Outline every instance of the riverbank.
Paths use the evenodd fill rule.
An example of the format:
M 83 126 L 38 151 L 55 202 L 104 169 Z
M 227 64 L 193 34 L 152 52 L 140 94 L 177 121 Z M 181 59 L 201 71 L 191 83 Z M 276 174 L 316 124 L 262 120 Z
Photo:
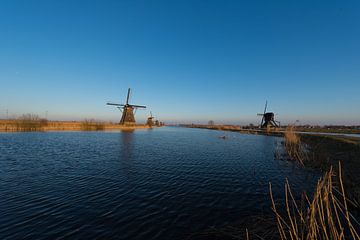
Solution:
M 194 124 L 190 124 L 188 125 L 180 125 L 180 127 L 195 128 L 224 131 L 231 131 L 249 134 L 258 134 L 265 135 L 278 136 L 282 136 L 285 134 L 280 130 L 285 130 L 281 128 L 271 131 L 267 131 L 262 129 L 256 128 L 244 128 L 240 126 L 230 125 L 202 125 Z
M 301 142 L 305 145 L 308 150 L 312 160 L 306 164 L 306 167 L 320 168 L 324 171 L 328 170 L 332 165 L 337 172 L 338 163 L 341 162 L 343 167 L 345 183 L 353 200 L 360 202 L 360 138 L 342 135 L 331 135 L 331 133 L 324 130 L 318 133 L 308 130 L 308 133 L 303 133 L 304 129 L 295 129 L 296 133 L 300 138 Z M 237 132 L 247 134 L 254 134 L 274 136 L 278 136 L 283 137 L 285 132 L 285 128 L 280 128 L 269 131 L 261 129 L 246 129 L 239 126 L 227 125 L 195 125 L 182 125 L 182 127 L 198 128 L 205 129 Z M 340 131 L 334 132 L 339 133 Z
M 340 161 L 343 167 L 345 184 L 348 189 L 348 193 L 350 194 L 350 198 L 355 200 L 358 203 L 360 203 L 360 138 L 354 138 L 346 136 L 312 135 L 314 134 L 301 134 L 300 136 L 301 142 L 307 146 L 311 154 L 312 161 L 309 165 L 314 167 L 318 167 L 325 171 L 332 165 L 337 171 L 338 164 Z
M 322 170 L 324 177 L 320 179 L 314 193 L 308 196 L 310 200 L 308 208 L 303 209 L 301 204 L 302 212 L 296 215 L 294 208 L 298 209 L 295 200 L 291 200 L 293 205 L 287 208 L 283 205 L 277 203 L 278 209 L 273 208 L 275 215 L 269 215 L 263 214 L 250 216 L 247 218 L 227 224 L 221 228 L 212 228 L 202 232 L 194 234 L 188 238 L 193 240 L 214 239 L 279 239 L 280 236 L 284 236 L 289 234 L 300 233 L 298 236 L 304 236 L 302 231 L 298 231 L 297 227 L 302 226 L 297 224 L 295 220 L 296 230 L 288 226 L 294 223 L 290 219 L 300 219 L 300 216 L 305 216 L 309 224 L 303 228 L 309 237 L 314 232 L 327 232 L 330 228 L 337 229 L 351 228 L 352 234 L 356 234 L 359 229 L 357 222 L 359 218 L 360 186 L 360 138 L 342 135 L 331 135 L 331 133 L 318 132 L 304 133 L 302 129 L 295 129 L 295 133 L 300 140 L 300 145 L 303 146 L 308 155 L 308 159 L 303 166 L 306 168 L 317 168 Z M 257 134 L 275 136 L 284 136 L 288 130 L 284 129 L 278 129 L 270 131 L 258 129 L 243 129 L 238 126 L 221 126 L 191 125 L 186 127 L 238 132 L 248 134 Z M 336 209 L 334 203 L 330 203 L 329 199 L 335 199 L 337 197 L 337 201 L 346 198 L 347 207 L 344 203 L 336 206 L 342 208 L 345 206 L 345 209 L 335 211 L 345 213 L 349 210 L 351 213 L 351 221 L 355 225 L 347 225 L 346 221 L 336 226 L 333 209 Z M 345 230 L 348 239 L 359 239 L 355 237 L 351 238 L 349 230 Z M 277 213 L 283 216 L 282 221 L 275 217 Z M 276 223 L 288 224 L 286 228 Z M 288 184 L 285 192 L 291 191 Z M 307 238 L 293 237 L 299 239 L 305 239 Z M 330 237 L 332 239 L 342 239 L 340 238 Z M 339 169 L 339 161 L 341 164 L 341 169 Z M 319 223 L 311 225 L 314 221 Z M 281 237 L 284 239 L 291 239 L 286 237 Z M 320 222 L 324 224 L 323 226 L 319 225 Z M 288 199 L 285 204 L 289 204 Z M 342 186 L 341 178 L 344 184 Z
M 82 121 L 84 122 L 76 121 L 48 121 L 39 124 L 33 127 L 28 130 L 21 125 L 18 120 L 0 120 L 0 132 L 10 132 L 33 131 L 83 131 L 106 130 L 129 130 L 142 129 L 146 129 L 151 128 L 147 125 L 139 124 L 131 126 L 125 126 L 117 124 L 101 122 L 89 121 Z
M 283 136 L 285 131 L 286 131 L 286 127 L 282 127 L 268 130 L 266 129 L 262 129 L 255 127 L 249 128 L 251 127 L 245 127 L 233 125 L 210 125 L 188 124 L 182 124 L 184 125 L 179 125 L 180 127 L 199 128 L 212 130 L 235 131 L 243 133 L 256 134 L 266 135 L 279 136 Z M 301 134 L 305 134 L 334 135 L 338 135 L 350 137 L 352 136 L 360 135 L 360 130 L 339 129 L 321 128 L 312 128 L 296 127 L 296 133 Z

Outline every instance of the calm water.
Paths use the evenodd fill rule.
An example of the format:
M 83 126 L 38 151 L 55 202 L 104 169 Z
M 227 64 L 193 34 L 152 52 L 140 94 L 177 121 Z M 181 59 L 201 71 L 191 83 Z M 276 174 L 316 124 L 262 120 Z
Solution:
M 276 137 L 261 136 L 208 130 L 164 127 L 160 129 L 125 132 L 67 132 L 45 133 L 12 133 L 0 134 L 0 239 L 72 239 L 182 239 L 191 233 L 205 230 L 211 227 L 221 227 L 244 218 L 252 214 L 266 214 L 270 212 L 268 190 L 268 182 L 272 181 L 276 199 L 282 197 L 284 180 L 288 177 L 295 190 L 306 189 L 311 190 L 317 178 L 316 173 L 298 168 L 294 164 L 274 159 L 274 150 L 281 139 Z M 223 135 L 227 135 L 226 139 L 219 139 Z

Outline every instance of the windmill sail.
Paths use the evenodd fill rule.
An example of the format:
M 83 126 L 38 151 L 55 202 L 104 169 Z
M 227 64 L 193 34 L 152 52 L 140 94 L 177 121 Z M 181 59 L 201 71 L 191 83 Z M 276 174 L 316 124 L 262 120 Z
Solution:
M 262 116 L 262 119 L 260 125 L 261 128 L 275 127 L 279 127 L 281 122 L 275 121 L 274 117 L 274 113 L 272 112 L 267 112 L 267 107 L 268 103 L 267 100 L 265 104 L 264 113 L 262 114 L 257 114 L 258 116 Z
M 140 105 L 135 105 L 129 104 L 131 90 L 132 89 L 128 88 L 126 99 L 126 103 L 125 104 L 111 103 L 107 103 L 107 105 L 117 106 L 121 111 L 122 109 L 122 116 L 119 124 L 124 125 L 135 125 L 136 123 L 134 113 L 134 109 L 141 108 L 146 108 L 146 106 Z

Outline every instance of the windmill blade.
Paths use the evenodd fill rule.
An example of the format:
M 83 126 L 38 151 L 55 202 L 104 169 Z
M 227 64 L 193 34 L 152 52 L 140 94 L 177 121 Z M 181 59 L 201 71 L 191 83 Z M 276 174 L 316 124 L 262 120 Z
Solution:
M 126 100 L 126 104 L 128 104 L 131 90 L 132 89 L 128 88 L 127 99 Z
M 258 113 L 257 116 L 264 116 L 264 114 L 260 113 Z
M 134 108 L 146 108 L 146 106 L 138 105 L 128 105 Z
M 275 121 L 278 125 L 278 127 L 281 127 L 281 125 L 280 121 Z
M 266 101 L 264 112 L 264 116 L 265 115 L 267 108 L 267 103 L 269 102 Z
M 272 123 L 274 127 L 279 127 L 279 123 L 278 125 L 277 121 L 272 120 L 271 123 Z
M 124 106 L 124 104 L 111 103 L 107 103 L 107 105 L 118 106 Z

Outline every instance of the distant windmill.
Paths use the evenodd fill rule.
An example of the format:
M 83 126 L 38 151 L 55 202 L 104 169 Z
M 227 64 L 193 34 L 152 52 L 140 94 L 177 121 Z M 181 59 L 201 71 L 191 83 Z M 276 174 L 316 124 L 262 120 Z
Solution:
M 146 108 L 146 106 L 129 104 L 129 101 L 131 90 L 129 87 L 127 95 L 126 102 L 125 104 L 109 103 L 106 104 L 109 105 L 117 106 L 117 107 L 121 112 L 122 110 L 122 116 L 120 122 L 121 125 L 133 125 L 136 123 L 134 115 L 134 109 L 141 108 Z
M 155 126 L 160 126 L 160 123 L 157 119 L 155 122 Z
M 151 127 L 154 125 L 154 120 L 153 122 L 154 117 L 152 116 L 152 112 L 150 112 L 150 115 L 147 119 L 147 125 Z
M 260 126 L 261 128 L 274 127 L 280 127 L 280 122 L 276 121 L 275 121 L 274 117 L 274 113 L 272 112 L 266 112 L 267 108 L 267 100 L 266 102 L 264 112 L 263 114 L 257 114 L 258 116 L 262 116 L 262 118 Z

